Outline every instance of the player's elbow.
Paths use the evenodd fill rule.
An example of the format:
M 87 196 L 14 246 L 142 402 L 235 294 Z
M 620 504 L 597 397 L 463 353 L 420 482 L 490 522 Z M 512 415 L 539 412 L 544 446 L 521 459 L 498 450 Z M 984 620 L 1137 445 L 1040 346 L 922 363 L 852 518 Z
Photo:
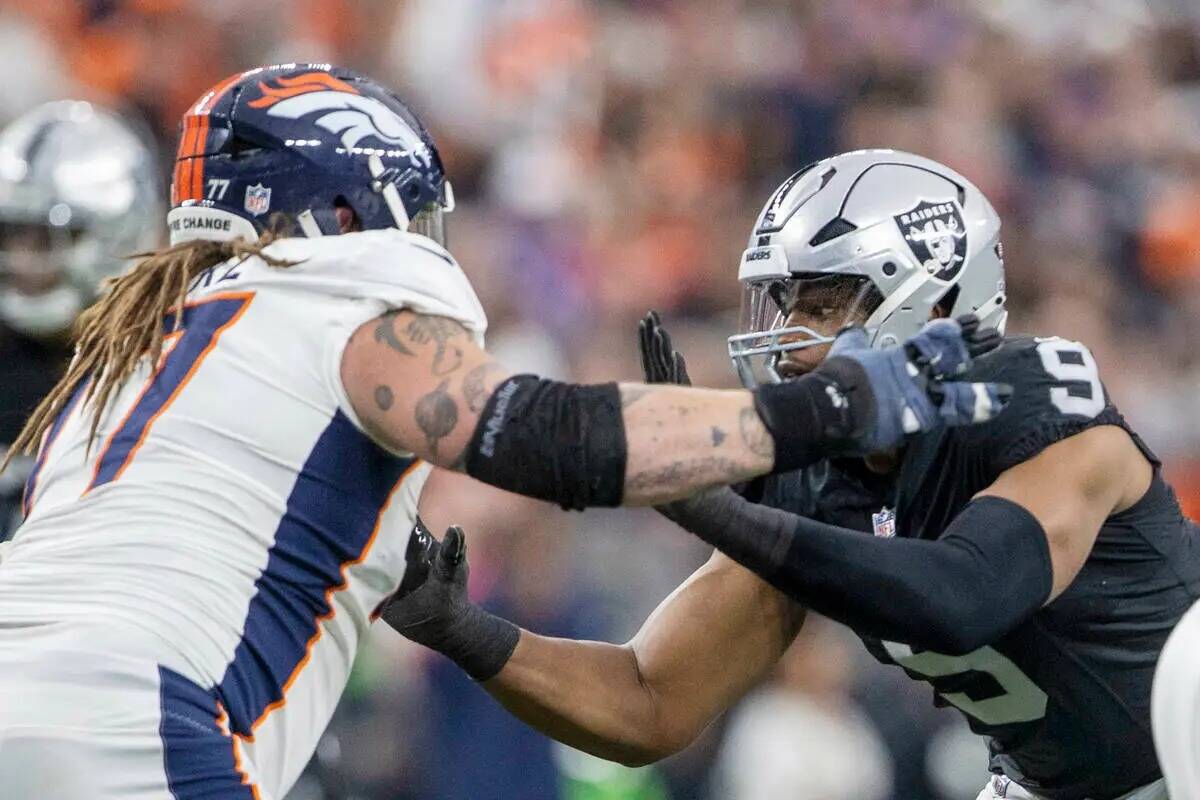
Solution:
M 623 732 L 618 747 L 604 757 L 631 767 L 645 766 L 676 754 L 694 742 L 710 721 L 695 706 L 679 696 L 664 692 L 646 677 L 638 661 L 636 652 L 630 647 L 629 653 L 636 677 L 637 689 L 635 702 L 623 704 Z
M 652 747 L 633 746 L 613 755 L 610 759 L 626 767 L 635 768 L 647 766 L 672 755 L 675 751 Z
M 640 767 L 655 763 L 678 753 L 695 741 L 699 731 L 693 731 L 680 727 L 673 729 L 667 727 L 646 732 L 635 741 L 627 743 L 619 752 L 612 754 L 611 759 L 629 767 Z
M 957 593 L 949 593 L 938 603 L 932 603 L 929 608 L 929 616 L 924 626 L 923 641 L 918 642 L 922 647 L 946 655 L 954 656 L 965 655 L 993 642 L 1002 635 L 1007 624 L 1007 615 L 999 612 L 995 605 L 976 593 L 969 593 L 965 596 Z
M 992 639 L 989 632 L 985 632 L 978 627 L 963 627 L 961 621 L 958 625 L 948 623 L 937 626 L 931 631 L 927 641 L 922 643 L 925 648 L 944 655 L 953 656 L 959 656 L 968 654 L 990 643 Z

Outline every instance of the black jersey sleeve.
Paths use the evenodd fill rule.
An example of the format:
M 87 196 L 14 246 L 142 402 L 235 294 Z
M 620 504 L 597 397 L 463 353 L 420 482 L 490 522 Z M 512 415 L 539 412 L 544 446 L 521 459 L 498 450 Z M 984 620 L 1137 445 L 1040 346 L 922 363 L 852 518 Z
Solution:
M 984 471 L 994 477 L 1008 469 L 1035 456 L 1048 446 L 1094 426 L 1118 425 L 1128 430 L 1125 421 L 1109 400 L 1101 380 L 1095 359 L 1084 344 L 1058 338 L 1012 337 L 992 353 L 978 360 L 970 373 L 970 379 L 1002 382 L 1013 386 L 1012 399 L 1008 407 L 992 422 L 959 430 L 960 440 L 982 459 Z

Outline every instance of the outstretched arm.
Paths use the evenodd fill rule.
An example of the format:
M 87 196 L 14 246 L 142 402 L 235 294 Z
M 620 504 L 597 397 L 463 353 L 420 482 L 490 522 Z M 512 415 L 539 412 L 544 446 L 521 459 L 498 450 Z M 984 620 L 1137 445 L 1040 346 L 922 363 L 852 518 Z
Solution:
M 793 640 L 803 620 L 803 611 L 753 574 L 717 553 L 661 604 L 631 641 L 623 645 L 549 638 L 515 628 L 467 603 L 465 595 L 466 564 L 460 553 L 447 559 L 438 545 L 433 550 L 431 567 L 389 603 L 382 617 L 399 632 L 448 654 L 483 683 L 483 687 L 518 718 L 553 738 L 606 759 L 637 765 L 664 758 L 688 745 L 716 717 L 765 676 Z M 449 547 L 461 548 L 461 531 L 453 530 L 445 540 Z M 498 647 L 504 636 L 499 626 L 508 626 L 508 644 Z
M 341 377 L 355 412 L 378 440 L 442 466 L 458 469 L 493 485 L 577 509 L 591 505 L 647 505 L 682 497 L 709 486 L 742 481 L 771 471 L 792 469 L 831 454 L 888 449 L 909 433 L 947 422 L 960 424 L 988 420 L 1003 407 L 993 388 L 933 381 L 929 366 L 964 365 L 970 360 L 958 325 L 946 320 L 938 330 L 915 338 L 924 348 L 872 350 L 847 333 L 818 370 L 802 379 L 749 392 L 706 390 L 680 386 L 635 384 L 580 386 L 514 375 L 479 348 L 461 325 L 445 318 L 398 310 L 366 324 L 355 333 L 343 353 Z
M 484 460 L 490 435 L 494 452 L 498 438 L 510 432 L 532 454 L 538 453 L 537 435 L 551 436 L 550 429 L 519 431 L 512 411 L 491 400 L 499 387 L 514 375 L 475 344 L 462 326 L 448 319 L 403 311 L 389 313 L 357 330 L 343 356 L 342 378 L 355 411 L 376 437 L 397 449 L 410 451 L 435 464 L 469 472 L 470 447 L 486 409 L 493 428 L 480 431 L 480 461 Z M 775 461 L 773 441 L 755 410 L 750 392 L 704 390 L 681 387 L 625 384 L 610 389 L 611 409 L 604 408 L 604 389 L 584 386 L 585 393 L 564 391 L 554 398 L 560 412 L 590 414 L 598 429 L 607 409 L 622 430 L 628 453 L 620 470 L 625 505 L 643 505 L 688 494 L 705 486 L 746 479 L 770 471 Z M 525 385 L 520 385 L 509 402 L 525 402 L 530 416 L 540 413 L 541 397 L 527 398 Z M 615 432 L 594 429 L 581 434 L 596 436 L 599 441 Z M 554 392 L 560 385 L 545 384 L 531 391 Z M 546 418 L 544 429 L 554 422 Z
M 795 600 L 867 634 L 948 654 L 967 653 L 996 640 L 1067 588 L 1084 564 L 1105 518 L 1136 503 L 1149 486 L 1152 469 L 1125 431 L 1113 426 L 1099 426 L 1059 441 L 1027 461 L 1010 468 L 962 510 L 939 539 L 877 538 L 749 503 L 725 488 L 669 506 L 667 516 L 763 577 Z

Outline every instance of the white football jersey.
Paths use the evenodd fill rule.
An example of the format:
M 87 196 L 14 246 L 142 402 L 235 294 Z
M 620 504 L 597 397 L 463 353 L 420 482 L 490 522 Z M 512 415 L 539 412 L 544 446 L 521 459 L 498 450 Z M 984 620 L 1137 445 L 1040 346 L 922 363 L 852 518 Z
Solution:
M 213 267 L 193 281 L 180 331 L 171 334 L 159 364 L 144 363 L 113 400 L 89 449 L 90 408 L 74 400 L 48 433 L 27 488 L 28 517 L 0 567 L 0 651 L 26 631 L 49 625 L 80 632 L 72 647 L 154 661 L 213 694 L 238 745 L 244 767 L 271 796 L 282 796 L 306 764 L 342 693 L 360 642 L 380 604 L 399 586 L 418 499 L 430 466 L 407 454 L 390 453 L 368 438 L 350 406 L 340 380 L 340 355 L 356 328 L 389 309 L 406 308 L 459 320 L 481 345 L 487 322 L 469 281 L 451 256 L 430 240 L 393 229 L 322 238 L 280 240 L 266 253 L 295 264 L 278 269 L 257 258 Z

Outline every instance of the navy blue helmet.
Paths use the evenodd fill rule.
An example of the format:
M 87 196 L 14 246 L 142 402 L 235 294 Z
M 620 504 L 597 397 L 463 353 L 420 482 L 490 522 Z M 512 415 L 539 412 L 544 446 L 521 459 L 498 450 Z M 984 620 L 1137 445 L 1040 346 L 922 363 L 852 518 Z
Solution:
M 394 92 L 352 70 L 319 64 L 289 64 L 254 69 L 229 77 L 208 91 L 185 112 L 173 178 L 169 222 L 172 243 L 193 239 L 226 240 L 238 237 L 257 238 L 276 214 L 286 215 L 307 237 L 341 233 L 338 209 L 352 210 L 361 229 L 397 228 L 427 235 L 444 245 L 442 215 L 453 208 L 453 196 L 434 143 L 416 116 Z

